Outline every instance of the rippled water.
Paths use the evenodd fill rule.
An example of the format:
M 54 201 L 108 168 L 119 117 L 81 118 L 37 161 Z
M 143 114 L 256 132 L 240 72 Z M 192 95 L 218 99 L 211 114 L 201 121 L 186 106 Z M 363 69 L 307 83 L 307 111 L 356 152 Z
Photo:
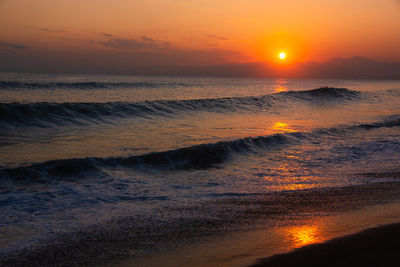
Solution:
M 74 233 L 95 225 L 104 231 L 102 236 L 122 240 L 127 231 L 123 229 L 134 216 L 136 225 L 157 232 L 158 226 L 174 222 L 177 217 L 192 220 L 203 218 L 196 222 L 210 231 L 206 224 L 219 219 L 220 199 L 239 199 L 279 192 L 284 195 L 297 190 L 332 188 L 336 190 L 343 187 L 395 181 L 399 174 L 400 142 L 400 82 L 392 81 L 238 79 L 136 77 L 124 76 L 0 74 L 0 213 L 0 251 L 5 258 L 11 251 L 28 248 L 54 240 L 64 233 Z M 193 208 L 208 202 L 208 212 L 193 212 Z M 113 230 L 105 230 L 99 226 L 116 220 Z M 150 221 L 163 218 L 163 223 Z

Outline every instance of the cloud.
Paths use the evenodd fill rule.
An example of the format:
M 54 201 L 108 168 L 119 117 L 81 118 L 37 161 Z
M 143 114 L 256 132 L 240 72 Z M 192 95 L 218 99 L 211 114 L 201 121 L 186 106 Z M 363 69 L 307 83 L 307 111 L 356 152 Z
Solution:
M 172 46 L 167 49 L 132 50 L 122 49 L 93 49 L 89 47 L 81 50 L 67 49 L 60 50 L 37 47 L 30 49 L 19 49 L 15 50 L 7 49 L 0 49 L 0 71 L 31 72 L 70 73 L 98 73 L 121 74 L 154 75 L 180 75 L 180 73 L 187 73 L 195 75 L 196 71 L 190 71 L 185 67 L 192 66 L 202 66 L 225 63 L 235 61 L 250 61 L 247 57 L 240 52 L 214 48 L 195 50 L 181 49 L 183 48 Z
M 140 38 L 144 41 L 149 42 L 155 42 L 156 40 L 150 37 L 144 36 L 143 36 Z
M 145 36 L 143 36 L 138 39 L 124 38 L 110 38 L 109 40 L 105 41 L 101 41 L 100 43 L 108 47 L 110 47 L 118 49 L 135 50 L 152 49 L 161 49 L 169 47 L 171 43 L 166 41 L 158 40 Z
M 53 29 L 43 28 L 40 30 L 45 32 L 52 33 L 66 33 L 66 31 L 62 30 Z
M 221 36 L 219 36 L 212 34 L 205 34 L 205 36 L 206 36 L 213 39 L 222 40 L 229 40 L 229 38 Z
M 40 31 L 47 34 L 57 36 L 67 37 L 80 38 L 80 39 L 85 38 L 85 35 L 87 35 L 80 32 L 68 31 L 70 30 L 57 29 L 41 28 Z
M 105 36 L 106 37 L 113 37 L 113 35 L 109 33 L 102 32 L 101 35 Z
M 28 46 L 19 44 L 15 44 L 3 42 L 0 42 L 0 46 L 11 48 L 20 49 L 24 49 L 29 48 Z

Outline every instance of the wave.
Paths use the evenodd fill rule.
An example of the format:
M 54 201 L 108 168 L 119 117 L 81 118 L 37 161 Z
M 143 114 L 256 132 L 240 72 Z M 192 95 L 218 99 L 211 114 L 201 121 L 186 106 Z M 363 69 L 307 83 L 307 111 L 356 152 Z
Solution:
M 381 122 L 369 123 L 364 124 L 357 126 L 357 127 L 365 129 L 370 129 L 386 127 L 391 127 L 400 126 L 400 116 L 398 115 L 394 115 L 388 117 L 382 121 Z
M 206 169 L 215 167 L 227 160 L 235 153 L 242 153 L 252 151 L 257 148 L 271 148 L 288 144 L 301 137 L 301 134 L 294 133 L 289 135 L 279 134 L 263 137 L 251 137 L 229 141 L 223 141 L 215 143 L 203 144 L 166 151 L 158 152 L 135 156 L 123 157 L 97 158 L 96 157 L 53 160 L 35 164 L 28 166 L 21 166 L 14 168 L 8 168 L 0 169 L 0 177 L 6 177 L 19 180 L 32 179 L 39 181 L 51 177 L 80 177 L 90 172 L 100 171 L 104 168 L 113 168 L 120 167 L 124 168 L 147 169 L 181 170 Z
M 315 138 L 323 138 L 323 136 L 329 136 L 338 135 L 342 136 L 355 130 L 368 130 L 376 128 L 391 127 L 396 127 L 400 126 L 400 115 L 383 121 L 369 124 L 363 124 L 342 128 L 335 128 L 321 129 L 310 132 L 297 132 L 277 134 L 267 136 L 251 137 L 229 141 L 223 141 L 215 143 L 203 144 L 166 151 L 149 153 L 149 154 L 125 157 L 95 158 L 97 157 L 74 159 L 53 160 L 28 166 L 22 166 L 14 168 L 6 168 L 0 169 L 0 177 L 8 177 L 14 179 L 33 179 L 39 181 L 42 179 L 58 177 L 73 177 L 78 178 L 89 172 L 101 172 L 103 168 L 132 168 L 145 170 L 149 168 L 153 169 L 172 170 L 182 170 L 205 169 L 218 167 L 222 163 L 228 160 L 235 154 L 253 152 L 259 149 L 264 149 L 282 148 L 287 145 L 297 144 L 307 139 L 315 141 Z
M 359 92 L 346 89 L 334 88 L 320 88 L 315 90 L 303 91 L 293 91 L 261 96 L 251 97 L 237 97 L 213 99 L 173 100 L 162 100 L 139 102 L 119 102 L 97 103 L 51 103 L 45 102 L 24 104 L 22 103 L 0 103 L 0 124 L 19 126 L 35 126 L 44 127 L 66 123 L 81 123 L 91 121 L 103 121 L 109 119 L 125 117 L 132 117 L 162 116 L 191 111 L 208 111 L 221 113 L 248 110 L 254 111 L 261 110 L 265 110 L 273 106 L 275 101 L 279 101 L 282 107 L 281 101 L 292 100 L 310 100 L 317 99 L 319 102 L 322 98 L 328 101 L 332 99 L 349 99 L 360 96 Z
M 280 94 L 299 98 L 308 100 L 315 99 L 324 100 L 341 99 L 341 100 L 345 99 L 349 99 L 349 100 L 360 97 L 362 92 L 346 89 L 347 88 L 343 88 L 323 87 L 325 88 L 320 88 L 311 90 L 297 91 L 293 91 L 281 92 Z
M 55 124 L 75 123 L 80 124 L 83 122 L 103 121 L 115 118 L 135 117 L 164 116 L 189 111 L 213 111 L 217 112 L 236 111 L 240 109 L 251 108 L 252 100 L 246 99 L 228 99 L 181 100 L 171 101 L 164 101 L 128 102 L 89 103 L 51 103 L 45 102 L 24 104 L 20 103 L 0 103 L 0 124 L 4 124 L 16 126 L 33 126 L 46 127 Z M 261 103 L 264 107 L 268 106 L 268 100 Z M 253 101 L 258 102 L 255 98 Z
M 54 82 L 46 83 L 28 82 L 6 81 L 0 81 L 0 89 L 63 89 L 103 89 L 126 88 L 140 88 L 144 87 L 149 88 L 172 87 L 172 88 L 179 87 L 196 86 L 200 85 L 181 83 L 176 83 L 164 82 L 166 83 L 158 82 L 122 82 L 118 83 L 96 82 Z

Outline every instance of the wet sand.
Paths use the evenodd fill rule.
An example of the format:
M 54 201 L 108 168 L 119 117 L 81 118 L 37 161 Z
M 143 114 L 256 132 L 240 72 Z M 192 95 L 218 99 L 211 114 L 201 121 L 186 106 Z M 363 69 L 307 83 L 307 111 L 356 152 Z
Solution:
M 369 229 L 356 234 L 334 239 L 324 243 L 306 246 L 285 254 L 280 254 L 261 260 L 251 267 L 277 266 L 342 266 L 340 267 L 351 266 L 398 266 L 399 262 L 400 236 L 400 223 L 388 225 Z
M 390 224 L 397 223 L 400 216 L 400 203 L 387 204 L 364 207 L 364 208 L 334 215 L 328 216 L 317 216 L 312 218 L 304 219 L 299 218 L 284 222 L 278 223 L 281 225 L 268 225 L 252 231 L 232 233 L 223 237 L 209 238 L 200 242 L 185 245 L 176 249 L 168 250 L 154 254 L 150 257 L 146 256 L 132 259 L 119 263 L 119 265 L 128 267 L 135 266 L 192 266 L 196 267 L 205 266 L 216 266 L 237 267 L 250 266 L 256 263 L 260 259 L 284 253 L 288 253 L 302 247 L 312 244 L 318 244 L 343 236 L 352 235 L 356 233 L 372 227 L 376 227 L 383 224 Z M 356 264 L 352 266 L 360 266 Z
M 300 247 L 355 233 L 379 225 L 397 223 L 400 217 L 400 183 L 384 183 L 338 188 L 331 188 L 274 193 L 251 197 L 221 199 L 220 201 L 176 210 L 176 217 L 171 221 L 171 213 L 161 214 L 157 220 L 149 218 L 126 217 L 110 222 L 80 229 L 76 232 L 62 234 L 45 241 L 39 246 L 8 252 L 0 255 L 0 266 L 92 266 L 107 265 L 130 266 L 249 266 L 259 259 L 282 253 L 286 253 Z M 193 216 L 177 216 L 192 212 Z

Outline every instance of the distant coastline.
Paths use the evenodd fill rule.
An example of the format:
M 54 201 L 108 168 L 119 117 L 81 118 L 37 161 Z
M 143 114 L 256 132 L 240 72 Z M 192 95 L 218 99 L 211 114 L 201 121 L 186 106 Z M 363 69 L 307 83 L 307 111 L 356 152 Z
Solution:
M 337 58 L 324 62 L 300 62 L 287 65 L 282 65 L 264 61 L 244 63 L 231 63 L 202 66 L 186 66 L 164 67 L 156 67 L 135 69 L 134 73 L 142 75 L 158 75 L 175 76 L 222 77 L 263 78 L 284 78 L 313 79 L 355 79 L 378 80 L 400 80 L 400 63 L 389 63 L 376 61 L 362 57 L 354 57 L 352 58 Z

